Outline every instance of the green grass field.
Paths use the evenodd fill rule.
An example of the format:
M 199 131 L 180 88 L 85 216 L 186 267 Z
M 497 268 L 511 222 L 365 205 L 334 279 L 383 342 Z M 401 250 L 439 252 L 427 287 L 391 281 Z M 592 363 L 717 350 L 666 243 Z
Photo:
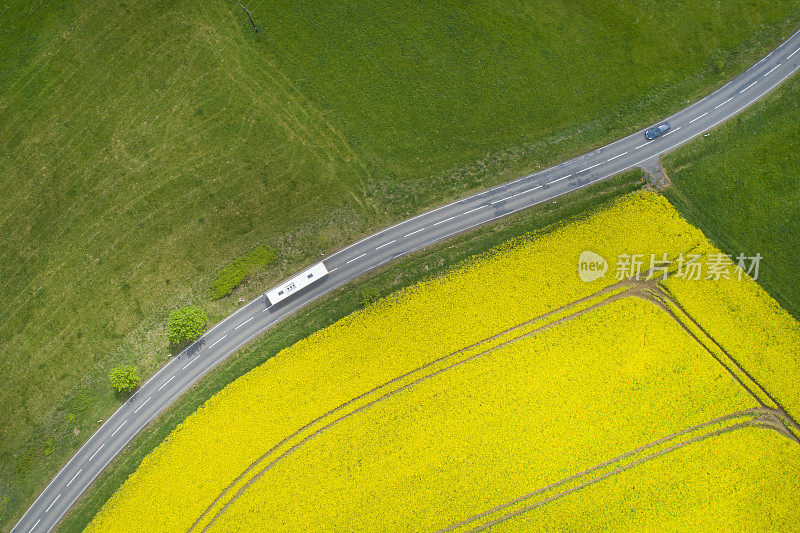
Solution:
M 14 0 L 0 7 L 3 23 L 0 29 L 0 194 L 0 349 L 5 357 L 0 373 L 0 523 L 5 530 L 82 441 L 119 402 L 105 382 L 108 370 L 118 362 L 137 364 L 145 376 L 167 359 L 164 321 L 170 309 L 186 303 L 201 304 L 215 321 L 236 307 L 236 297 L 255 294 L 298 266 L 393 220 L 474 189 L 503 181 L 603 142 L 671 112 L 746 67 L 793 30 L 800 18 L 795 2 L 687 2 L 679 6 L 662 2 L 537 2 L 514 8 L 489 0 L 472 5 L 353 2 L 344 7 L 318 2 L 298 8 L 295 3 L 249 4 L 262 31 L 255 35 L 235 2 L 26 3 Z M 226 265 L 263 243 L 280 252 L 280 259 L 231 297 L 210 302 L 210 284 Z
M 797 149 L 800 142 L 800 81 L 794 77 L 770 97 L 716 130 L 710 136 L 696 140 L 664 158 L 664 165 L 674 186 L 664 192 L 681 213 L 703 230 L 718 247 L 734 257 L 743 252 L 746 256 L 762 255 L 758 281 L 792 315 L 800 320 L 800 250 L 797 245 L 800 228 L 798 209 L 800 202 L 800 154 Z

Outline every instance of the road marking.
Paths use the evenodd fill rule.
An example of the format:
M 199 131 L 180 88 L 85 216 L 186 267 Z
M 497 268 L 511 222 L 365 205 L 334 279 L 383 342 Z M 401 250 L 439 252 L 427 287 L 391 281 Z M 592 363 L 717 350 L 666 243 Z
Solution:
M 491 201 L 492 205 L 503 202 L 507 200 L 512 197 L 509 196 L 509 197 L 502 198 L 496 201 L 492 202 Z
M 396 239 L 393 240 L 388 242 L 375 248 L 377 250 L 390 245 L 397 241 L 396 240 Z
M 563 176 L 549 183 L 555 183 L 559 181 L 561 181 L 568 178 L 568 177 L 572 176 L 572 174 L 568 174 L 570 175 Z
M 48 507 L 45 512 L 49 512 L 49 511 L 60 497 L 61 497 L 61 493 L 59 493 L 56 497 L 51 503 Z
M 615 156 L 614 156 L 606 160 L 606 162 L 608 162 L 623 156 L 624 155 L 628 153 L 627 151 Z
M 210 350 L 212 348 L 218 343 L 222 341 L 227 335 L 228 334 L 225 334 L 219 339 L 210 345 L 208 349 Z M 265 309 L 266 310 L 270 308 Z M 188 365 L 188 364 L 186 365 L 187 367 Z M 184 369 L 186 368 L 185 366 Z M 190 364 L 192 363 L 188 363 Z
M 535 187 L 529 188 L 514 194 L 508 197 L 509 198 L 513 198 L 530 192 L 539 188 L 541 188 L 541 186 L 537 186 Z
M 757 80 L 755 81 L 740 91 L 740 94 L 745 92 L 746 91 L 750 88 L 757 83 Z
M 432 225 L 434 226 L 447 222 L 461 215 L 456 215 L 454 216 L 453 216 L 435 223 Z
M 586 168 L 578 172 L 580 172 L 587 171 L 600 165 L 600 163 L 599 163 L 592 166 Z
M 708 112 L 706 112 L 702 114 L 689 121 L 689 125 L 690 124 L 694 122 L 707 115 L 708 115 Z
M 417 230 L 413 232 L 407 234 L 403 236 L 405 238 L 420 232 L 425 230 L 425 228 L 423 228 L 418 230 Z
M 194 363 L 200 357 L 196 356 L 194 358 L 190 360 L 187 364 L 182 367 L 183 371 L 184 370 Z M 137 410 L 138 412 L 138 409 Z
M 111 437 L 112 437 L 127 423 L 127 419 L 112 433 Z
M 73 477 L 67 484 L 66 486 L 69 487 L 71 484 L 82 471 L 82 467 Z
M 771 69 L 766 73 L 765 72 L 764 77 L 768 76 L 770 74 L 775 70 L 782 64 L 780 63 L 778 63 Z
M 136 414 L 151 398 L 152 397 L 148 397 L 147 400 L 140 405 L 134 412 Z M 193 359 L 192 361 L 194 361 Z M 185 366 L 184 368 L 186 368 Z
M 364 253 L 346 262 L 346 264 L 348 264 L 357 260 L 367 255 Z
M 338 269 L 340 267 L 336 267 L 330 270 L 329 269 L 329 273 L 332 273 Z M 269 308 L 265 309 L 266 310 L 270 309 Z
M 103 443 L 92 455 L 89 459 L 88 461 L 91 462 L 93 459 L 102 448 L 104 447 L 105 443 Z
M 239 330 L 238 329 L 246 324 L 254 318 L 256 318 L 253 316 L 243 322 L 234 328 L 235 330 Z M 210 346 L 209 349 L 211 348 Z
M 36 527 L 40 521 L 42 519 L 37 519 L 36 523 L 33 526 L 29 531 L 29 533 L 33 531 Z
M 726 104 L 732 100 L 734 98 L 730 97 L 732 98 L 729 98 L 723 102 L 716 106 L 715 107 L 714 109 L 717 109 L 722 106 Z
M 661 136 L 664 137 L 680 129 L 681 129 L 682 125 L 671 130 L 666 133 L 665 133 Z
M 481 206 L 465 212 L 463 213 L 461 214 L 464 215 L 465 215 L 479 210 L 484 208 L 488 207 L 487 205 L 483 205 Z
M 786 58 L 787 60 L 794 56 L 799 50 L 800 52 L 800 48 L 799 48 L 796 50 Z
M 637 150 L 642 147 L 650 143 L 648 142 L 650 141 L 646 142 L 635 147 L 636 151 Z
M 157 389 L 157 392 L 161 390 L 169 384 L 175 377 L 175 375 L 171 376 L 168 381 L 163 384 L 162 385 L 162 386 Z

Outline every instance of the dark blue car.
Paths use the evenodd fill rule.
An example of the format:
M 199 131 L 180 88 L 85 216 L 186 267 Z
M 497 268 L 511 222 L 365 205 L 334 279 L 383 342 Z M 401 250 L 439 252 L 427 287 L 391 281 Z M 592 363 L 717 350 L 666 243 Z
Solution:
M 653 140 L 665 134 L 670 130 L 670 126 L 668 122 L 666 122 L 655 126 L 645 131 L 644 136 L 649 140 Z

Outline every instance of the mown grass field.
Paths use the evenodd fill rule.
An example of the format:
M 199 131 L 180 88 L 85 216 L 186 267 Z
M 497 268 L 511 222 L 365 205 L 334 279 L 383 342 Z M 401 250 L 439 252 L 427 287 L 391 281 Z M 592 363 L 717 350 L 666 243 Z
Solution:
M 236 307 L 236 297 L 252 295 L 314 257 L 408 213 L 536 168 L 612 138 L 680 107 L 755 61 L 797 25 L 800 15 L 794 2 L 691 2 L 678 6 L 653 1 L 600 7 L 594 2 L 540 2 L 512 10 L 492 0 L 470 6 L 360 2 L 339 8 L 328 3 L 252 5 L 261 31 L 256 35 L 234 2 L 152 2 L 34 4 L 16 1 L 3 4 L 0 37 L 0 229 L 4 241 L 0 254 L 0 349 L 5 355 L 0 380 L 0 522 L 6 530 L 69 455 L 120 401 L 106 385 L 107 371 L 117 363 L 136 363 L 145 377 L 167 358 L 163 324 L 170 309 L 186 303 L 200 304 L 217 320 Z M 282 257 L 231 298 L 209 302 L 209 286 L 219 271 L 254 247 L 267 244 Z M 655 30 L 664 37 L 658 47 L 650 46 Z
M 798 209 L 800 202 L 800 154 L 797 149 L 800 142 L 800 80 L 792 78 L 769 98 L 756 104 L 740 116 L 715 130 L 711 136 L 696 140 L 664 158 L 664 165 L 674 186 L 664 192 L 682 213 L 705 232 L 718 247 L 735 256 L 741 253 L 750 256 L 760 253 L 763 257 L 758 280 L 780 304 L 796 317 L 800 319 L 800 249 L 797 245 L 800 228 Z
M 701 326 L 733 311 L 724 302 L 686 312 L 681 286 L 699 282 L 685 280 L 671 284 L 616 281 L 612 275 L 588 284 L 577 279 L 577 256 L 586 248 L 610 258 L 615 253 L 716 252 L 699 230 L 688 225 L 662 197 L 642 192 L 627 196 L 597 214 L 546 233 L 511 241 L 438 277 L 382 300 L 293 345 L 220 392 L 189 418 L 149 456 L 97 516 L 89 531 L 147 530 L 303 529 L 312 524 L 372 530 L 379 524 L 400 529 L 475 525 L 502 514 L 495 506 L 511 507 L 542 493 L 550 500 L 580 497 L 580 481 L 591 487 L 646 462 L 656 462 L 676 449 L 692 449 L 729 432 L 755 427 L 764 433 L 774 429 L 795 448 L 800 427 L 793 427 L 789 416 L 796 409 L 792 386 L 800 365 L 762 350 L 760 334 L 744 345 L 728 342 L 742 337 L 725 327 L 708 334 Z M 737 314 L 780 333 L 778 347 L 789 354 L 800 348 L 800 326 L 753 281 L 746 278 L 724 289 L 738 302 Z M 797 509 L 778 494 L 771 505 L 755 513 L 764 528 L 774 516 L 786 521 L 797 518 Z M 658 485 L 640 477 L 630 496 L 658 502 Z M 778 490 L 797 471 L 791 453 L 787 472 L 759 485 Z M 783 372 L 761 388 L 765 368 L 781 364 Z M 739 357 L 749 351 L 764 360 L 761 367 Z M 503 286 L 486 297 L 487 279 L 495 287 Z M 723 478 L 720 483 L 739 484 L 740 478 Z

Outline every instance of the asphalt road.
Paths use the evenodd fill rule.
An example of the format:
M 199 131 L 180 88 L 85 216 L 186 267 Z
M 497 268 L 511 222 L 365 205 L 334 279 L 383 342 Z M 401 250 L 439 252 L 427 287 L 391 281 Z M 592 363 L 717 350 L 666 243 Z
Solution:
M 271 308 L 263 295 L 244 306 L 211 329 L 203 337 L 170 361 L 152 377 L 96 431 L 55 477 L 11 531 L 23 533 L 50 531 L 111 460 L 159 413 L 206 373 L 244 344 L 296 310 L 378 266 L 453 235 L 562 195 L 642 164 L 702 134 L 743 109 L 774 88 L 800 68 L 800 30 L 755 65 L 715 92 L 666 119 L 673 129 L 661 138 L 648 142 L 641 131 L 606 146 L 563 163 L 422 214 L 376 233 L 323 259 L 331 274 L 315 285 Z

